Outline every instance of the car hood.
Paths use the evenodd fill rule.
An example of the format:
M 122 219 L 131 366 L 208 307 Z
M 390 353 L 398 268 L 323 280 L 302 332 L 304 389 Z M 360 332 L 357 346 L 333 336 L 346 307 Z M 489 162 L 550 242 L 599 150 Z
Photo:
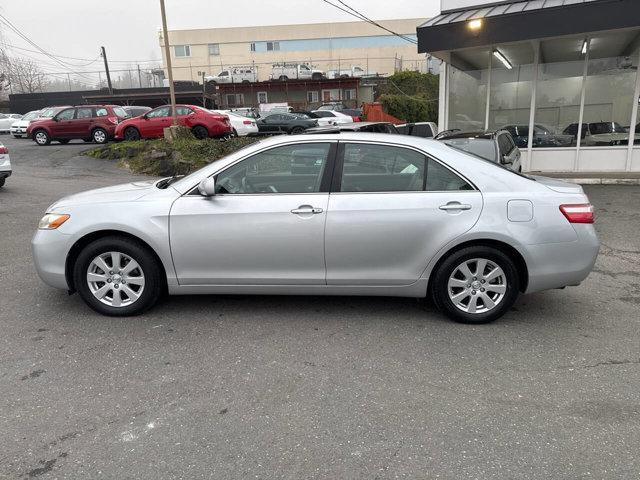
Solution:
M 556 192 L 563 193 L 573 194 L 574 193 L 584 193 L 583 188 L 578 184 L 571 183 L 558 179 L 541 176 L 528 175 L 532 178 L 537 182 Z
M 150 180 L 118 185 L 96 189 L 85 191 L 62 198 L 50 206 L 46 212 L 52 212 L 62 207 L 98 203 L 104 203 L 125 202 L 138 200 L 147 194 L 156 190 L 155 185 L 158 180 Z

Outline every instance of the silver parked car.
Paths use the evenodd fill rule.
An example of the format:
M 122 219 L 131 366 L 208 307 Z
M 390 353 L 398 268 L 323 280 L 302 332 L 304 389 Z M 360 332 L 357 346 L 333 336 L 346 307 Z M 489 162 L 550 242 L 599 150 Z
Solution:
M 107 315 L 122 316 L 140 313 L 154 305 L 164 290 L 171 294 L 281 294 L 368 295 L 422 297 L 430 295 L 441 310 L 456 321 L 479 323 L 492 321 L 507 312 L 519 294 L 580 284 L 591 271 L 600 247 L 592 224 L 594 211 L 580 186 L 546 178 L 523 176 L 435 141 L 418 137 L 352 132 L 277 137 L 255 143 L 188 176 L 103 188 L 65 197 L 48 208 L 33 239 L 33 255 L 39 275 L 48 285 L 78 293 L 92 309 Z

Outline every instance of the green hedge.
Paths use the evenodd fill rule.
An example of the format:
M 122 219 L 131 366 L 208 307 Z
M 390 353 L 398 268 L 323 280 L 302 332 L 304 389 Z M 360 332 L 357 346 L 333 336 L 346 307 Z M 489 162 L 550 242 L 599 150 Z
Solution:
M 163 139 L 153 140 L 127 141 L 112 143 L 86 151 L 85 155 L 99 158 L 119 160 L 121 165 L 135 173 L 145 174 L 157 176 L 168 176 L 176 174 L 186 174 L 234 152 L 259 140 L 257 137 L 242 137 L 232 138 L 224 141 L 215 139 L 198 140 L 192 137 L 181 137 L 170 143 Z

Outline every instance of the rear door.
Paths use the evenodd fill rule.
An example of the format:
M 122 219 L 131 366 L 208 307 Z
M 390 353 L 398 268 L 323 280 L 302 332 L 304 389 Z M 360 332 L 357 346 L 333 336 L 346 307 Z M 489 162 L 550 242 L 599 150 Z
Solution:
M 471 228 L 479 216 L 482 206 L 482 196 L 470 183 L 438 161 L 417 150 L 379 143 L 340 142 L 339 150 L 327 217 L 325 240 L 327 285 L 408 285 L 417 281 L 431 259 L 443 246 Z
M 95 121 L 95 109 L 91 107 L 77 107 L 75 118 L 71 121 L 72 125 L 71 130 L 71 136 L 75 138 L 90 138 L 91 136 L 90 131 L 92 126 Z

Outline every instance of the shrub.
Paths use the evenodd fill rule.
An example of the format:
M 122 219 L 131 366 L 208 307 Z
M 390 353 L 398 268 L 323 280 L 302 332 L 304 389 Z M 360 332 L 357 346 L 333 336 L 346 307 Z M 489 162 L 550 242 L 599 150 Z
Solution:
M 385 94 L 380 96 L 379 100 L 382 104 L 384 111 L 391 115 L 408 122 L 434 121 L 438 114 L 433 117 L 429 103 L 425 100 L 417 96 L 413 97 L 402 95 Z

